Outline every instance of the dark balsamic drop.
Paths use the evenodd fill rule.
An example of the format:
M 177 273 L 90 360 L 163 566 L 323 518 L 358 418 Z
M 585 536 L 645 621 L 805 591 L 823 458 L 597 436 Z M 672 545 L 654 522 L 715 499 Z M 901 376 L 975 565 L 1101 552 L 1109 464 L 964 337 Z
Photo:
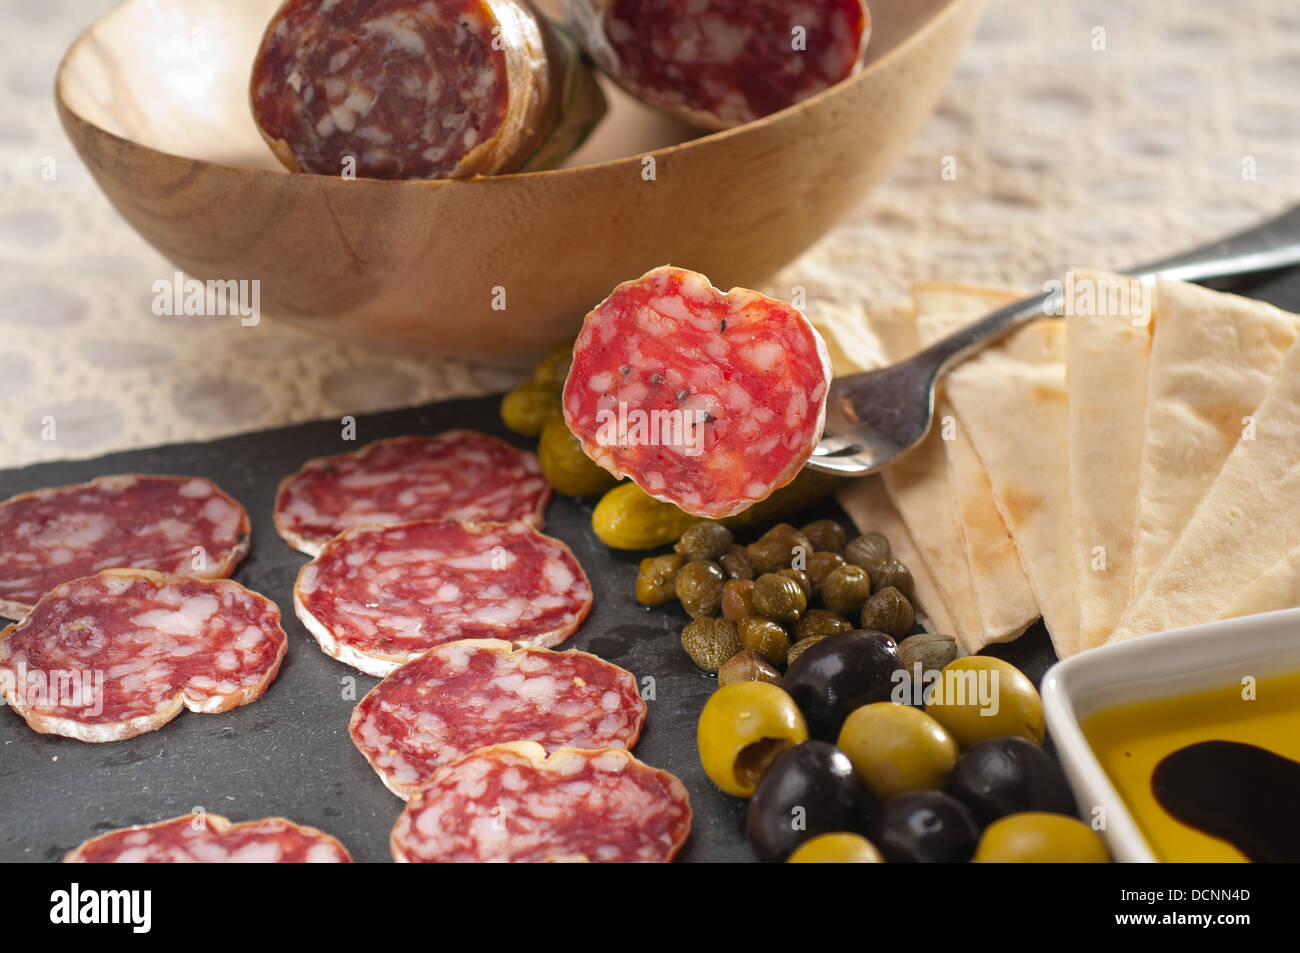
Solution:
M 1238 742 L 1210 741 L 1189 745 L 1163 758 L 1152 774 L 1152 790 L 1157 802 L 1176 819 L 1207 834 L 1230 842 L 1254 862 L 1300 862 L 1300 763 L 1259 747 Z

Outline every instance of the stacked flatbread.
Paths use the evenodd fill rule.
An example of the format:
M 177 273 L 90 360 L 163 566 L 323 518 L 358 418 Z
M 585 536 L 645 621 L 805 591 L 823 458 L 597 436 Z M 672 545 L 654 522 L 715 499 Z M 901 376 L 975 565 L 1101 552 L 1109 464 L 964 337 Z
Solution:
M 1064 281 L 1065 315 L 1031 323 L 949 372 L 937 397 L 934 430 L 918 448 L 875 477 L 854 481 L 840 499 L 861 529 L 893 527 L 920 568 L 917 599 L 932 626 L 952 633 L 968 653 L 1018 636 L 1041 615 L 1060 658 L 1104 643 L 1198 622 L 1300 605 L 1300 318 L 1259 302 L 1174 282 L 1141 283 L 1101 272 L 1075 271 Z M 913 302 L 875 314 L 849 334 L 846 321 L 828 330 L 840 343 L 837 373 L 899 360 L 1020 295 L 993 289 L 930 283 L 913 288 Z

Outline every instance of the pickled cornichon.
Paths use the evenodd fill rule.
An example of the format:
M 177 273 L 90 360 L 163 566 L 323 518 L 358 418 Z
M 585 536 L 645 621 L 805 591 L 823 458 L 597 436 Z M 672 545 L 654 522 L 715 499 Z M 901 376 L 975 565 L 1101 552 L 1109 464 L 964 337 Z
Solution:
M 591 496 L 605 491 L 617 483 L 616 478 L 591 460 L 584 452 L 578 439 L 571 433 L 562 416 L 552 416 L 545 424 L 541 431 L 537 454 L 543 475 L 552 488 L 565 495 L 575 497 Z

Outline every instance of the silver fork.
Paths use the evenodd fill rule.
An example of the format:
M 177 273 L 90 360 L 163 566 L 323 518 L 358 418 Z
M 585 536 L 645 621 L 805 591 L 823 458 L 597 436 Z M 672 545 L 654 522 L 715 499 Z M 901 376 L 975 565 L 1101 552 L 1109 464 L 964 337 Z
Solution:
M 914 447 L 926 436 L 932 424 L 936 385 L 944 373 L 1015 328 L 1043 316 L 1062 313 L 1062 294 L 1054 289 L 1000 308 L 977 322 L 933 344 L 904 361 L 879 369 L 834 379 L 829 392 L 825 432 L 808 465 L 814 469 L 849 476 L 873 473 Z M 1131 277 L 1146 280 L 1156 277 L 1198 282 L 1277 269 L 1300 264 L 1300 204 L 1269 221 L 1206 246 L 1124 272 Z

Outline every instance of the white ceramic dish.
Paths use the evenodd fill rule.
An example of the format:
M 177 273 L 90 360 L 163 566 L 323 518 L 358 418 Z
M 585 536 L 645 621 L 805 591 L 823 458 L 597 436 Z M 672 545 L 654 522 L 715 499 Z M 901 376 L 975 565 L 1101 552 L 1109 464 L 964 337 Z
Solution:
M 1051 667 L 1043 678 L 1042 693 L 1046 723 L 1085 820 L 1102 807 L 1106 821 L 1103 833 L 1114 859 L 1123 862 L 1157 862 L 1157 858 L 1084 736 L 1081 725 L 1093 713 L 1110 707 L 1185 695 L 1235 682 L 1249 674 L 1257 679 L 1300 670 L 1300 610 L 1296 608 L 1193 626 L 1148 636 L 1082 653 Z

